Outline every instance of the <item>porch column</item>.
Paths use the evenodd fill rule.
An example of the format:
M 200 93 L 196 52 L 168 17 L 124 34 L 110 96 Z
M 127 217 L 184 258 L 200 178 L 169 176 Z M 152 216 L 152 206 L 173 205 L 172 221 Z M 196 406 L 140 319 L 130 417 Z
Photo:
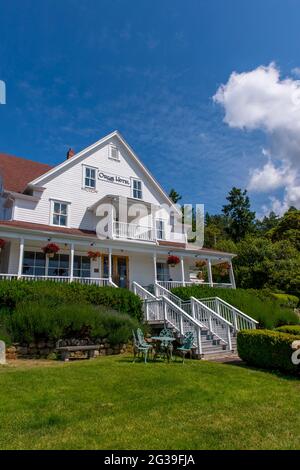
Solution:
M 209 284 L 212 288 L 213 286 L 212 269 L 211 264 L 211 260 L 209 259 L 207 259 L 207 264 L 208 278 Z
M 153 259 L 154 275 L 154 283 L 158 282 L 157 281 L 157 261 L 156 254 L 153 255 Z
M 70 255 L 69 272 L 70 282 L 74 281 L 73 280 L 74 262 L 74 253 L 75 249 L 74 247 L 74 243 L 72 243 L 70 247 Z
M 236 289 L 236 286 L 234 273 L 231 259 L 229 262 L 230 267 L 229 270 L 229 272 L 230 282 L 232 286 L 233 289 Z
M 182 283 L 185 288 L 185 279 L 184 264 L 184 260 L 182 256 L 180 261 L 181 263 L 181 271 Z
M 18 279 L 20 279 L 22 275 L 23 260 L 24 254 L 24 238 L 21 238 L 20 241 L 19 250 L 19 254 L 18 271 Z
M 108 272 L 109 282 L 112 282 L 112 250 L 113 249 L 109 248 L 108 261 Z

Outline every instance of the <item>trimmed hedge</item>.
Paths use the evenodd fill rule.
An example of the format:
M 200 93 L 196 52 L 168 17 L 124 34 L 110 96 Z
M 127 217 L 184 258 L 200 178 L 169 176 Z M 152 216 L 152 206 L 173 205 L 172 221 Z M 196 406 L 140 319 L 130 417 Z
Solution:
M 143 318 L 142 307 L 142 303 L 139 297 L 129 290 L 121 288 L 105 287 L 101 287 L 94 285 L 84 285 L 77 283 L 63 284 L 44 281 L 39 282 L 13 281 L 0 281 L 0 309 L 7 308 L 13 311 L 18 303 L 24 301 L 37 301 L 43 299 L 53 306 L 68 303 L 87 303 L 106 306 L 118 311 L 129 315 L 139 320 Z
M 195 285 L 187 287 L 172 288 L 172 292 L 183 300 L 188 300 L 192 296 L 199 299 L 209 297 L 219 297 L 239 309 L 259 322 L 259 327 L 272 329 L 278 326 L 289 324 L 299 324 L 299 318 L 291 308 L 282 307 L 279 300 L 273 298 L 261 291 L 241 289 L 235 289 L 213 288 L 206 286 Z
M 276 328 L 276 331 L 293 335 L 299 335 L 300 337 L 300 325 L 286 325 Z
M 293 364 L 291 358 L 293 352 L 291 345 L 296 339 L 300 340 L 300 336 L 291 335 L 275 331 L 265 330 L 243 330 L 237 334 L 237 346 L 239 357 L 249 365 L 272 370 L 279 370 L 279 371 L 291 374 L 297 374 L 300 370 L 299 366 Z
M 111 344 L 124 343 L 132 336 L 132 329 L 136 329 L 139 325 L 139 322 L 126 314 L 120 313 L 102 306 L 94 306 L 90 304 L 63 304 L 55 307 L 44 301 L 36 302 L 20 302 L 13 313 L 8 313 L 2 314 L 2 318 L 5 328 L 13 342 L 27 343 L 36 342 L 40 340 L 51 340 L 56 341 L 61 338 L 89 338 L 95 340 L 98 338 L 107 338 Z

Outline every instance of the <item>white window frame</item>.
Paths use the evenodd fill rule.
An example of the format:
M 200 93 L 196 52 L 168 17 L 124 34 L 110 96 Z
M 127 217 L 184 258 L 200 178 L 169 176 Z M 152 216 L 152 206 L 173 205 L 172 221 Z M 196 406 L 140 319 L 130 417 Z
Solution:
M 112 143 L 110 145 L 109 143 L 108 154 L 108 158 L 114 161 L 120 161 L 120 156 L 118 146 Z M 113 155 L 112 150 L 115 149 L 116 151 L 117 157 L 113 157 Z
M 166 221 L 163 219 L 156 219 L 155 222 L 156 238 L 159 240 L 165 240 L 166 238 Z M 158 234 L 160 232 L 162 233 L 162 237 L 159 237 Z M 157 226 L 161 224 L 161 227 Z
M 69 227 L 70 213 L 70 203 L 71 202 L 53 199 L 51 201 L 50 221 L 50 225 L 58 227 Z M 61 216 L 65 216 L 66 218 L 66 225 L 56 224 L 54 222 L 54 214 L 55 216 L 54 209 L 55 203 L 57 203 L 61 205 L 63 204 L 66 205 L 66 214 L 58 213 L 55 214 L 59 216 L 60 217 Z
M 132 197 L 135 199 L 139 200 L 143 200 L 143 184 L 142 180 L 141 180 L 137 178 L 132 178 Z M 138 189 L 134 188 L 134 184 L 135 182 L 139 182 L 141 186 L 140 185 L 140 189 Z M 139 191 L 141 193 L 141 197 L 135 197 L 134 194 L 135 191 Z
M 83 180 L 83 185 L 82 183 L 83 188 L 96 191 L 97 181 L 97 170 L 99 170 L 95 167 L 89 166 L 87 165 L 83 165 L 83 174 L 82 176 Z M 92 178 L 86 176 L 86 172 L 87 168 L 89 170 L 94 170 L 95 172 L 95 184 L 94 188 L 93 186 L 86 185 L 86 178 L 92 180 Z

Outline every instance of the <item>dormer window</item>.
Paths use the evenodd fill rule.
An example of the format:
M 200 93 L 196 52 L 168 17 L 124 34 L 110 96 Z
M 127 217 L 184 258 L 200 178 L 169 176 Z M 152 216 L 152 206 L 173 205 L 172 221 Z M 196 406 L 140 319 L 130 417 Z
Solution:
M 91 167 L 84 167 L 84 186 L 85 188 L 94 189 L 96 188 L 96 169 Z
M 113 160 L 119 161 L 119 152 L 118 148 L 115 145 L 111 144 L 110 143 L 109 150 L 109 158 Z
M 133 195 L 132 193 L 133 198 L 137 199 L 141 199 L 143 198 L 142 189 L 142 181 L 137 179 L 133 179 L 132 182 L 132 189 Z

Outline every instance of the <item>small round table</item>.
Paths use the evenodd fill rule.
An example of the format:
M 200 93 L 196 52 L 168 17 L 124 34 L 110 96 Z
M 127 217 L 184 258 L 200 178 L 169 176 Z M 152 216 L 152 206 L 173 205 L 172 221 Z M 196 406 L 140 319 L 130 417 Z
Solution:
M 173 349 L 172 342 L 176 340 L 176 338 L 168 336 L 154 336 L 150 338 L 156 342 L 155 352 L 154 355 L 153 360 L 155 360 L 161 348 L 163 347 L 167 357 L 168 363 L 171 357 L 172 360 L 172 351 Z

